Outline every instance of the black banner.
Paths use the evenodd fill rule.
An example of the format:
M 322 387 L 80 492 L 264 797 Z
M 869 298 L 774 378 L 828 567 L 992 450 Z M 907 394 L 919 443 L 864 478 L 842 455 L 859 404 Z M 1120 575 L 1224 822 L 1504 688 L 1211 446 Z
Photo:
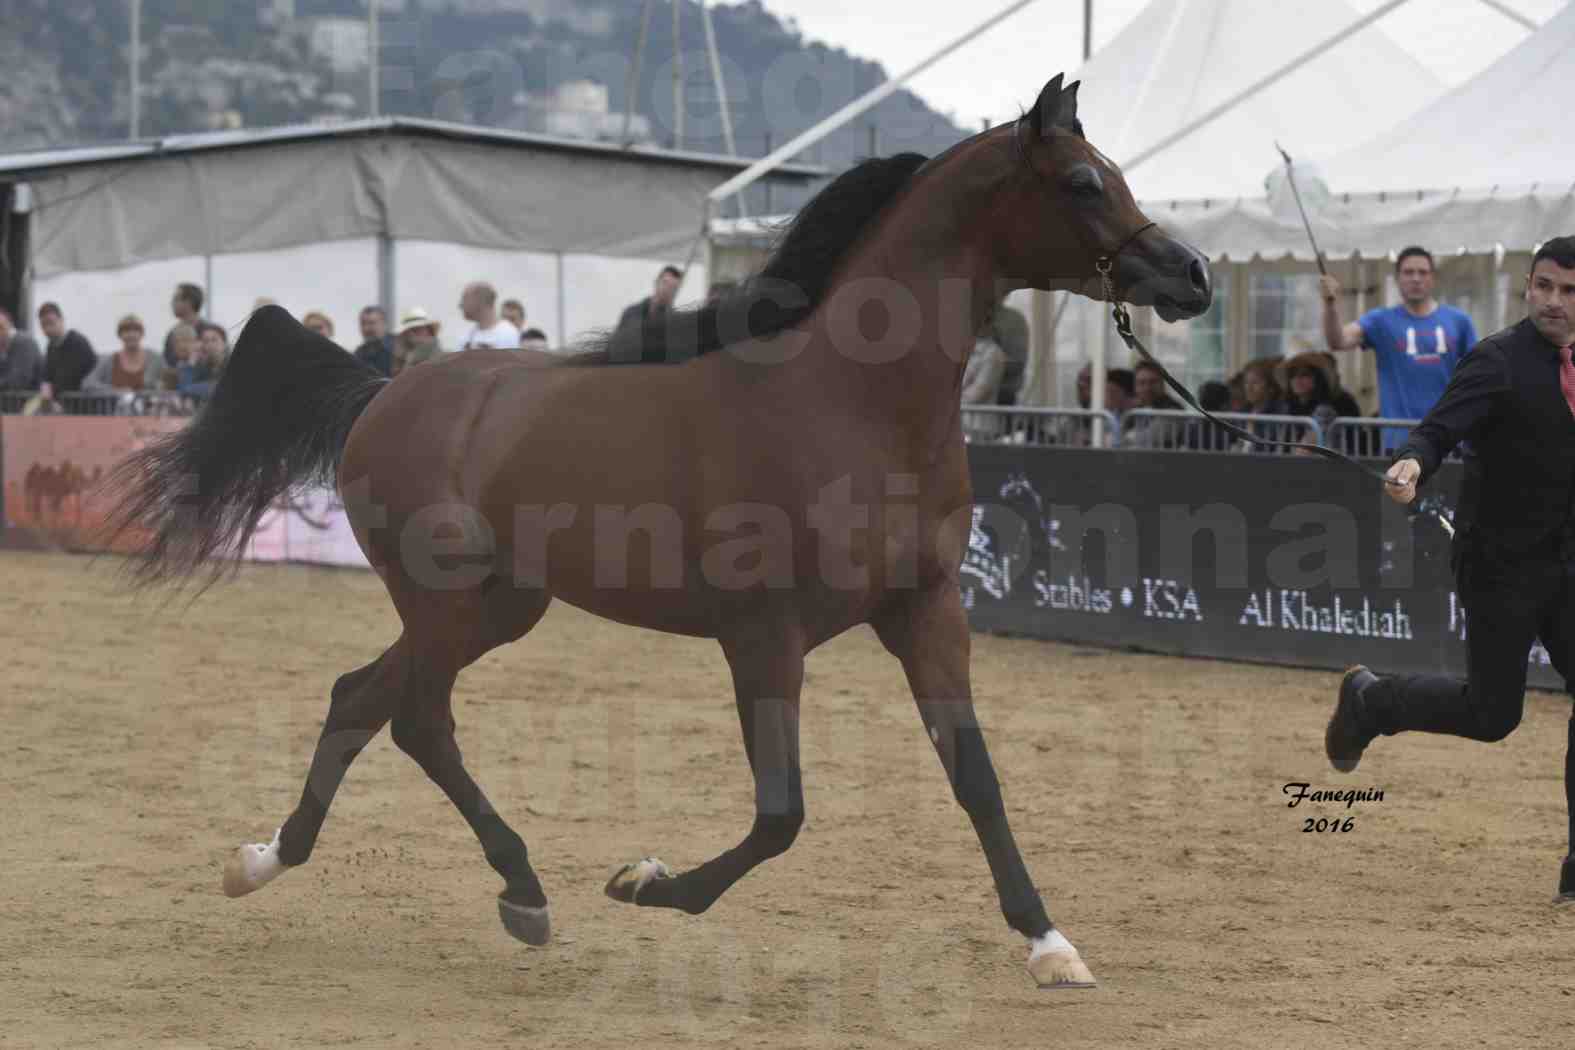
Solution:
M 1381 672 L 1465 673 L 1465 613 L 1454 592 L 1448 535 L 1433 516 L 1396 505 L 1377 482 L 1339 464 L 1314 457 L 1137 452 L 978 445 L 969 447 L 975 496 L 973 530 L 961 580 L 972 624 L 982 630 L 1163 652 L 1339 670 L 1363 662 Z M 1419 503 L 1451 517 L 1462 468 L 1451 462 L 1426 486 Z M 1541 688 L 1564 689 L 1540 644 L 1528 657 L 1529 684 Z

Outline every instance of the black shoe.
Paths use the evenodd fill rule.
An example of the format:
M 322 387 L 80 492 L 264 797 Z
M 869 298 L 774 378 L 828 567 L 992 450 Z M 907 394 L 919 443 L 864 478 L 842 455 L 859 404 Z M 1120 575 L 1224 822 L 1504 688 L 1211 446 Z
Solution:
M 1566 857 L 1562 864 L 1558 895 L 1553 903 L 1563 905 L 1575 904 L 1575 852 Z
M 1378 680 L 1364 665 L 1356 665 L 1347 670 L 1340 684 L 1336 708 L 1326 728 L 1325 742 L 1326 754 L 1333 767 L 1340 772 L 1351 772 L 1355 770 L 1366 747 L 1378 734 L 1368 728 L 1362 698 L 1363 690 Z

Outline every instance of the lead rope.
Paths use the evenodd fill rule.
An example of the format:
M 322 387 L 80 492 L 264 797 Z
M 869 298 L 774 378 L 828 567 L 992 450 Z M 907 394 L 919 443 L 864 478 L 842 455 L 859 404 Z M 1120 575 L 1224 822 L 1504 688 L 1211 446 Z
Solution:
M 1101 281 L 1104 298 L 1112 304 L 1112 315 L 1116 331 L 1128 348 L 1157 370 L 1170 388 L 1187 404 L 1215 425 L 1255 446 L 1304 449 L 1327 459 L 1343 462 L 1388 486 L 1399 486 L 1385 475 L 1334 449 L 1306 442 L 1292 442 L 1271 440 L 1259 437 L 1242 428 L 1219 419 L 1200 405 L 1186 387 L 1179 383 L 1142 343 L 1134 333 L 1129 313 L 1117 298 L 1112 277 L 1113 257 L 1103 256 L 1094 263 Z M 1453 525 L 1437 510 L 1428 510 L 1452 539 L 1455 534 Z

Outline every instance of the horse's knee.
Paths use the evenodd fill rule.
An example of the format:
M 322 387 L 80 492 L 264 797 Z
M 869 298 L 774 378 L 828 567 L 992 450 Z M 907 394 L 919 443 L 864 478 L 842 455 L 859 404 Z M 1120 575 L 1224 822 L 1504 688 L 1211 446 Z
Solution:
M 775 857 L 787 851 L 796 839 L 804 823 L 805 815 L 802 808 L 791 808 L 785 812 L 774 814 L 758 813 L 753 830 L 753 836 L 766 857 Z
M 971 819 L 978 820 L 991 818 L 1004 812 L 1004 804 L 997 776 L 990 761 L 981 730 L 976 727 L 956 729 L 953 774 L 953 789 L 955 798 Z

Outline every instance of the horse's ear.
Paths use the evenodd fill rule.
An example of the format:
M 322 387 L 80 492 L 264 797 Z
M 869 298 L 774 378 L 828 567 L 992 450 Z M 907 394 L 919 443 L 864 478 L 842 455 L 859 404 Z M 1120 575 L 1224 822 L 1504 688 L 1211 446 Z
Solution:
M 1064 74 L 1058 74 L 1049 81 L 1042 90 L 1030 115 L 1030 121 L 1035 131 L 1042 135 L 1048 135 L 1055 126 L 1055 121 L 1059 111 Z
M 1061 105 L 1058 115 L 1058 119 L 1055 126 L 1081 135 L 1083 130 L 1077 116 L 1077 93 L 1081 81 L 1076 81 L 1065 88 L 1061 95 Z
M 1082 135 L 1082 127 L 1077 118 L 1077 92 L 1081 82 L 1075 82 L 1064 88 L 1060 85 L 1063 78 L 1059 75 L 1047 85 L 1036 106 L 1035 122 L 1042 137 L 1047 137 L 1059 131 Z

